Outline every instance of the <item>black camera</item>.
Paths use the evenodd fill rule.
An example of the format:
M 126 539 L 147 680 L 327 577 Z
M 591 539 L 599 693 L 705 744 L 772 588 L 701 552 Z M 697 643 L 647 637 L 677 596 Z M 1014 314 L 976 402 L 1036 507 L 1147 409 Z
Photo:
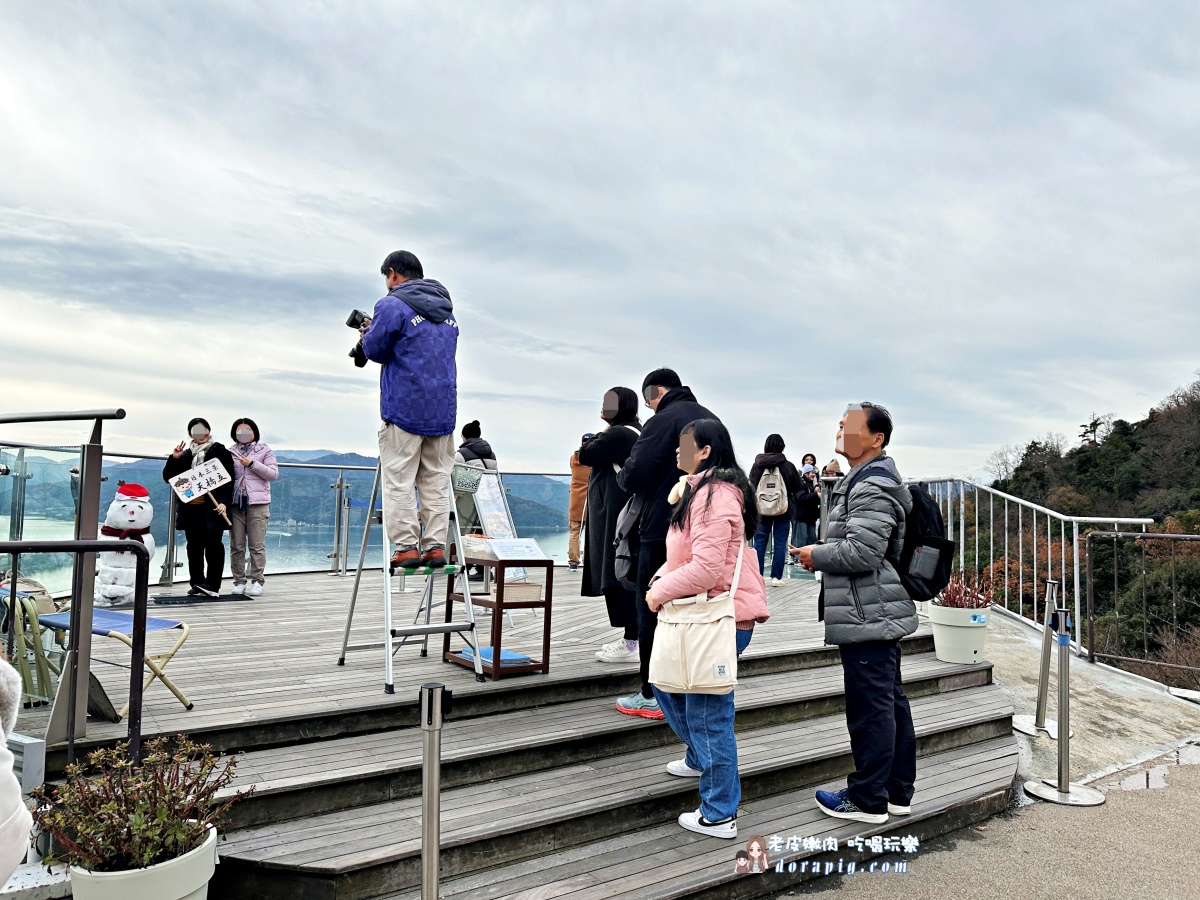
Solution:
M 346 325 L 356 331 L 360 330 L 363 325 L 370 320 L 370 315 L 360 310 L 354 309 L 346 321 Z M 362 348 L 361 338 L 348 355 L 353 359 L 356 366 L 360 368 L 365 367 L 368 361 Z

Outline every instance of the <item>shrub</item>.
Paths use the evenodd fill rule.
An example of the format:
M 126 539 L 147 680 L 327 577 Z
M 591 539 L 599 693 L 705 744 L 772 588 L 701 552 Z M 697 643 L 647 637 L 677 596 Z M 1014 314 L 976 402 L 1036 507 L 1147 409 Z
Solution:
M 229 806 L 246 793 L 241 791 L 220 800 L 217 795 L 232 782 L 236 760 L 230 757 L 222 767 L 209 746 L 197 744 L 181 737 L 173 745 L 165 737 L 149 741 L 140 764 L 127 759 L 127 743 L 89 753 L 87 766 L 73 765 L 66 769 L 66 782 L 55 789 L 47 785 L 31 793 L 38 805 L 34 822 L 52 836 L 52 854 L 44 859 L 48 867 L 61 863 L 96 872 L 111 872 L 142 868 L 174 859 L 202 845 L 208 825 L 216 825 Z
M 947 585 L 933 602 L 945 608 L 974 609 L 984 608 L 992 604 L 993 596 L 993 589 L 978 578 L 967 578 L 959 574 L 952 576 Z

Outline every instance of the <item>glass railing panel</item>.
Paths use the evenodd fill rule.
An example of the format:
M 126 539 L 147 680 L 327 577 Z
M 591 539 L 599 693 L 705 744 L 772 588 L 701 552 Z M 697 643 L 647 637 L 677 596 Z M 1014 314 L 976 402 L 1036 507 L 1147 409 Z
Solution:
M 568 515 L 571 475 L 501 473 L 506 496 L 519 537 L 536 539 L 545 554 L 558 562 L 566 563 L 569 532 Z
M 0 448 L 0 464 L 8 468 L 8 474 L 0 477 L 0 535 L 9 540 L 68 540 L 74 538 L 78 490 L 79 447 L 47 447 L 34 448 Z M 38 554 L 21 557 L 20 574 L 40 581 L 51 591 L 67 590 L 70 586 L 72 561 L 70 554 Z M 7 571 L 11 566 L 11 557 L 0 554 L 0 567 Z

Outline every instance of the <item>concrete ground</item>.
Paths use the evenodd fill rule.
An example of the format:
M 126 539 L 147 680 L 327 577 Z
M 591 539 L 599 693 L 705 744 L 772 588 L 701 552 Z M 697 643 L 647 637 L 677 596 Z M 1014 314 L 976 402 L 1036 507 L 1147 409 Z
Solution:
M 1091 808 L 1074 808 L 1039 802 L 998 816 L 984 824 L 956 832 L 923 846 L 910 860 L 907 873 L 834 876 L 775 895 L 778 900 L 835 891 L 848 900 L 1033 900 L 1081 897 L 1096 900 L 1195 900 L 1200 896 L 1200 854 L 1195 848 L 1200 826 L 1200 765 L 1162 765 L 1168 758 L 1150 770 L 1148 766 L 1095 783 L 1107 791 L 1105 805 Z M 1139 791 L 1117 788 L 1118 781 L 1143 785 Z
M 1094 900 L 1200 900 L 1200 853 L 1196 849 L 1200 818 L 1200 706 L 1169 695 L 1161 686 L 1074 658 L 1071 662 L 1071 772 L 1073 780 L 1087 782 L 1106 793 L 1106 803 L 1096 808 L 1073 808 L 1014 797 L 1024 804 L 981 825 L 956 832 L 921 847 L 904 874 L 864 874 L 829 877 L 776 895 L 776 900 L 833 891 L 851 900 L 976 900 L 1084 897 Z M 994 679 L 1006 689 L 1017 713 L 1035 713 L 1041 636 L 1026 626 L 994 613 L 989 626 L 987 657 L 994 665 Z M 1057 744 L 1049 738 L 1019 736 L 1021 779 L 1054 777 L 1057 770 Z M 1053 662 L 1049 714 L 1055 716 L 1057 659 Z

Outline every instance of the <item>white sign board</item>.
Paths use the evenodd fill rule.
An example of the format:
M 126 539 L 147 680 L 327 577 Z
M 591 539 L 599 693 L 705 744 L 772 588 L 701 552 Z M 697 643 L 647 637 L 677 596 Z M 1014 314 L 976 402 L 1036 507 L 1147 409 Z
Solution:
M 209 460 L 197 467 L 184 472 L 170 479 L 169 484 L 181 501 L 186 503 L 196 499 L 218 487 L 231 482 L 232 478 L 218 460 Z
M 546 556 L 536 541 L 532 539 L 494 539 L 489 542 L 497 559 L 506 561 L 513 560 L 546 560 Z

